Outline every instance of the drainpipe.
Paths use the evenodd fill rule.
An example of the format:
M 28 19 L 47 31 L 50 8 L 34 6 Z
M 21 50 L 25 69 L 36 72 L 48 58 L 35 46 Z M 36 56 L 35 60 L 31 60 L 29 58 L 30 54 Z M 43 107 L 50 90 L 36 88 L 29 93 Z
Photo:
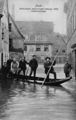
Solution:
M 1 64 L 3 67 L 3 62 L 4 62 L 3 58 L 3 54 L 4 44 L 4 40 L 3 42 L 4 38 L 4 32 L 2 27 L 2 49 L 1 60 Z
M 3 52 L 2 50 L 1 57 L 1 68 L 3 64 Z M 1 19 L 3 16 L 0 12 L 0 27 L 1 25 Z M 3 49 L 3 48 L 2 47 L 2 49 Z

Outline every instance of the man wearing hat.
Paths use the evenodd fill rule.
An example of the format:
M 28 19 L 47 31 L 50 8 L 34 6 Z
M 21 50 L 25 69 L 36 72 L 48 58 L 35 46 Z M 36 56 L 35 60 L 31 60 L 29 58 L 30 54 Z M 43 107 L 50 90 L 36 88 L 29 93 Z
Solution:
M 36 72 L 38 65 L 38 60 L 37 62 L 36 57 L 37 56 L 33 55 L 31 61 L 30 59 L 29 65 L 31 69 L 29 77 L 30 76 L 31 76 L 33 72 L 35 78 L 36 74 Z
M 22 70 L 23 72 L 24 77 L 25 76 L 26 70 L 27 69 L 26 64 L 29 64 L 26 60 L 24 56 L 19 62 L 19 69 L 18 73 L 19 75 Z
M 56 72 L 55 72 L 53 67 L 57 63 L 54 61 L 53 65 L 52 65 L 52 61 L 51 61 L 50 57 L 47 57 L 45 58 L 44 67 L 45 68 L 45 73 L 47 75 L 47 78 L 48 78 L 47 81 L 48 81 L 49 78 L 49 73 L 52 73 L 54 75 L 54 78 L 56 80 Z M 49 69 L 51 70 L 49 71 Z M 51 66 L 51 69 L 50 69 Z M 48 76 L 47 73 L 48 73 Z M 49 71 L 49 73 L 48 72 Z M 52 66 L 51 65 L 52 65 Z

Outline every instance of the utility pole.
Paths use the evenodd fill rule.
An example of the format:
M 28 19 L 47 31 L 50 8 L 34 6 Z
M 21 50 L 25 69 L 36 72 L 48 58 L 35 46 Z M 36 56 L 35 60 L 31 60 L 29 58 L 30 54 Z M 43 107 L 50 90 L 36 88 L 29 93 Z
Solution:
M 1 52 L 2 50 L 1 55 L 0 59 L 1 57 L 1 63 L 0 61 L 1 66 L 0 67 L 2 67 L 3 63 L 3 48 L 1 46 Z M 1 27 L 1 19 L 3 16 L 2 12 L 1 14 L 0 12 L 0 27 Z M 3 41 L 3 30 L 2 32 L 2 39 Z M 2 42 L 1 40 L 0 44 L 2 45 L 1 42 Z M 1 28 L 0 28 L 0 29 L 1 29 Z

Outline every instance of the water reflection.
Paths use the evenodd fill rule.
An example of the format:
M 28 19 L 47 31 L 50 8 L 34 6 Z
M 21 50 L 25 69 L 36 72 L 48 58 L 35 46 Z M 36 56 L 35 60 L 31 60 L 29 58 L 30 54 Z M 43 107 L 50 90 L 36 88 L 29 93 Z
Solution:
M 43 88 L 42 89 L 40 85 L 26 83 L 25 81 L 25 83 L 20 80 L 21 81 L 11 80 L 5 80 L 1 82 L 0 87 L 0 119 L 3 120 L 38 120 L 42 120 L 42 119 L 46 120 L 47 118 L 49 119 L 51 118 L 52 120 L 56 119 L 57 120 L 75 120 L 76 114 L 76 107 L 75 109 L 76 103 L 76 83 L 74 80 L 74 87 L 72 81 L 68 83 L 58 87 L 54 86 L 53 87 L 47 86 L 43 86 Z M 73 90 L 72 88 L 73 86 Z
M 9 100 L 11 96 L 10 97 L 10 92 L 11 82 L 9 80 L 7 83 L 7 80 L 2 79 L 2 82 L 0 84 L 0 117 L 3 118 L 5 117 L 5 113 L 4 115 L 5 109 L 7 109 L 8 98 Z

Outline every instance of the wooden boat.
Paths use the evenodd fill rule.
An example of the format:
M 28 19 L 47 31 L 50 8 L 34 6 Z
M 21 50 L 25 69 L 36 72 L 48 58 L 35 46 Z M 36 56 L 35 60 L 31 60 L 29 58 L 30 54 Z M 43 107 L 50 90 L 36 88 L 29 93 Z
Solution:
M 12 75 L 13 79 L 15 78 L 19 80 L 20 80 L 31 83 L 41 84 L 41 86 L 44 80 L 44 77 L 36 77 L 30 76 L 18 75 L 14 74 Z M 49 78 L 47 83 L 47 79 L 44 84 L 44 85 L 57 86 L 68 81 L 72 79 L 71 75 L 70 77 L 60 79 L 56 79 L 56 80 L 52 78 Z M 0 76 L 3 80 L 4 77 L 5 79 L 4 75 L 0 75 Z M 7 79 L 11 79 L 11 76 L 8 76 Z M 1 77 L 1 76 L 2 76 L 3 77 Z
M 42 77 L 36 77 L 30 76 L 32 77 L 21 75 L 13 75 L 14 78 L 21 79 L 23 80 L 24 78 L 24 81 L 31 83 L 41 84 L 41 86 L 44 80 L 44 78 Z M 72 79 L 71 75 L 70 77 L 60 79 L 56 79 L 55 81 L 55 79 L 51 79 L 51 77 L 48 81 L 50 82 L 47 82 L 47 79 L 44 84 L 44 85 L 57 86 L 68 81 Z

